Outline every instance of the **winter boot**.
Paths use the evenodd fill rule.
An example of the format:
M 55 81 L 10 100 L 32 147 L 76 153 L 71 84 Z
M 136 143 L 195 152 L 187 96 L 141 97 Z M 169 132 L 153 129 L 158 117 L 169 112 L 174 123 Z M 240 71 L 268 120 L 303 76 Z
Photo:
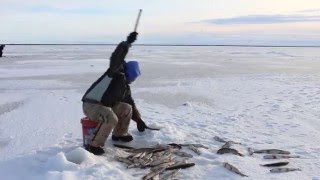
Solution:
M 95 147 L 90 145 L 87 145 L 85 149 L 90 152 L 94 154 L 95 155 L 101 155 L 105 153 L 106 152 L 102 149 L 104 148 L 99 147 Z
M 125 142 L 129 142 L 133 140 L 133 137 L 129 134 L 122 136 L 118 136 L 112 135 L 112 140 L 115 141 L 120 141 L 118 140 Z

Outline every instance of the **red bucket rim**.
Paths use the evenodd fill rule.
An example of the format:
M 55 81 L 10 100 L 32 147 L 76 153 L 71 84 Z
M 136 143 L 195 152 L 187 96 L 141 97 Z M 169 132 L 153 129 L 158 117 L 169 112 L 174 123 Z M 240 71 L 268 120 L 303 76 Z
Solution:
M 93 126 L 93 127 L 97 126 L 98 123 L 95 121 L 88 119 L 90 118 L 85 117 L 81 119 L 81 124 L 84 126 Z

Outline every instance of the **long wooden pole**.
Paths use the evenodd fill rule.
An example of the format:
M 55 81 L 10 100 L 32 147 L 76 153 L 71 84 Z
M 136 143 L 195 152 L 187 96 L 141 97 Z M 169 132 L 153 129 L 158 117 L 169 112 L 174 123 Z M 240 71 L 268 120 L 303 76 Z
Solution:
M 137 30 L 137 29 L 139 22 L 142 11 L 142 9 L 140 9 L 138 15 L 135 25 L 134 30 L 135 33 Z

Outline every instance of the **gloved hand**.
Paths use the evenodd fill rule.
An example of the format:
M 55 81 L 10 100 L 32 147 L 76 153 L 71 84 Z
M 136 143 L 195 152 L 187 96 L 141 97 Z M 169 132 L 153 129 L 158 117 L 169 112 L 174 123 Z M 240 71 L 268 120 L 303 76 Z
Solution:
M 137 128 L 139 132 L 144 132 L 147 127 L 145 123 L 144 124 L 143 120 L 141 120 L 137 122 Z
M 128 35 L 127 40 L 127 42 L 131 44 L 131 43 L 135 42 L 135 41 L 137 38 L 138 33 L 136 32 L 132 32 Z

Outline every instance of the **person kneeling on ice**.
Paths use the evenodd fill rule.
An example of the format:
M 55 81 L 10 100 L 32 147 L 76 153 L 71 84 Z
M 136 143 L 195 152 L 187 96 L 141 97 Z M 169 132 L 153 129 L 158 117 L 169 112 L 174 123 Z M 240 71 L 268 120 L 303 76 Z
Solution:
M 86 148 L 90 152 L 96 155 L 100 155 L 104 153 L 103 147 L 108 136 L 113 128 L 112 140 L 117 141 L 131 142 L 134 138 L 128 133 L 128 129 L 132 115 L 132 106 L 124 101 L 128 99 L 132 99 L 130 91 L 128 84 L 132 83 L 140 74 L 139 63 L 135 61 L 131 61 L 125 64 L 125 73 L 118 73 L 113 75 L 113 77 L 109 77 L 107 72 L 105 73 L 95 82 L 92 85 L 85 94 L 82 99 L 83 103 L 83 112 L 89 119 L 99 122 Z

